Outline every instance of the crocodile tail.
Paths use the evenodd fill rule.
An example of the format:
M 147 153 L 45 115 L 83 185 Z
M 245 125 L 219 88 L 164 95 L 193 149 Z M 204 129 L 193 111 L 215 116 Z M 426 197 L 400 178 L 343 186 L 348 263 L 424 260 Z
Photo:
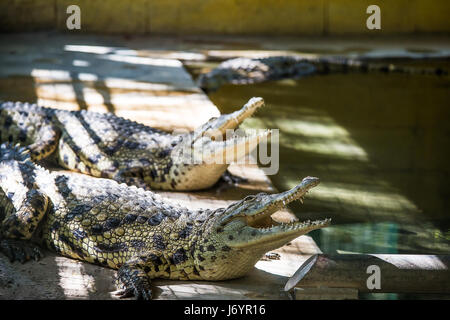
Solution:
M 346 73 L 352 71 L 368 73 L 367 72 L 398 73 L 416 75 L 429 75 L 444 76 L 448 75 L 448 71 L 440 67 L 420 67 L 403 65 L 385 62 L 379 59 L 371 59 L 349 58 L 337 56 L 335 57 L 328 57 L 312 60 L 314 64 L 316 64 L 318 68 L 318 73 L 322 74 L 337 73 Z
M 15 144 L 7 142 L 8 143 L 2 143 L 0 146 L 0 162 L 11 160 L 13 160 L 21 162 L 31 162 L 30 152 L 27 148 L 23 147 L 22 148 L 19 144 Z

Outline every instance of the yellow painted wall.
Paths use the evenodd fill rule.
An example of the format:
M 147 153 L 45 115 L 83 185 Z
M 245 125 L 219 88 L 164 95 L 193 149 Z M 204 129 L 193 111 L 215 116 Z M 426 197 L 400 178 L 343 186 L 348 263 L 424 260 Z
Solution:
M 448 15 L 450 12 L 450 1 L 446 0 L 327 0 L 328 20 L 327 32 L 331 34 L 365 34 L 377 32 L 383 34 L 409 33 L 416 32 L 450 32 L 450 20 Z M 375 4 L 379 6 L 381 10 L 381 30 L 370 30 L 366 28 L 366 21 L 369 14 L 366 13 L 366 9 L 370 4 Z
M 231 0 L 177 0 L 173 1 L 151 1 L 150 10 L 150 31 L 158 33 L 174 33 L 181 34 L 204 33 L 239 34 L 321 34 L 323 30 L 323 8 L 324 0 Z
M 0 0 L 0 31 L 15 31 L 53 29 L 66 30 L 66 7 L 71 4 L 78 4 L 81 9 L 81 32 L 126 33 L 185 34 L 249 34 L 278 35 L 367 34 L 391 34 L 425 32 L 450 33 L 450 0 L 444 0 L 102 0 Z M 366 7 L 376 3 L 381 9 L 381 30 L 367 30 L 366 25 Z
M 57 23 L 57 28 L 61 30 L 67 30 L 66 24 L 66 20 L 69 15 L 66 12 L 66 8 L 70 5 L 75 4 L 79 6 L 81 11 L 81 31 L 113 33 L 145 33 L 148 31 L 149 13 L 149 0 L 60 0 L 56 0 L 58 16 Z
M 37 28 L 43 29 L 41 28 L 49 29 L 55 27 L 56 15 L 56 11 L 54 10 L 53 1 L 43 0 L 0 0 L 0 31 L 24 31 L 33 30 Z

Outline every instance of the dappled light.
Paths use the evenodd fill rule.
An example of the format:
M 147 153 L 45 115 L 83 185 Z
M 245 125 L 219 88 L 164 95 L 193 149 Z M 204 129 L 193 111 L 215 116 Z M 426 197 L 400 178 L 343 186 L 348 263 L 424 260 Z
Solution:
M 418 32 L 447 32 L 444 14 L 419 1 L 398 21 L 391 20 L 402 6 L 383 6 L 382 30 L 365 24 L 366 6 L 359 4 L 357 10 L 334 3 L 290 1 L 281 4 L 274 0 L 257 6 L 254 1 L 213 2 L 194 8 L 173 4 L 114 1 L 106 6 L 96 2 L 83 2 L 71 8 L 82 7 L 81 21 L 66 10 L 64 0 L 50 4 L 12 1 L 0 5 L 5 32 L 0 35 L 0 101 L 0 139 L 3 144 L 0 153 L 0 216 L 4 223 L 0 229 L 0 299 L 115 299 L 128 298 L 209 300 L 220 299 L 248 300 L 400 298 L 402 293 L 450 293 L 447 283 L 450 246 L 449 150 L 450 138 L 449 80 L 450 47 L 445 34 L 421 37 Z M 383 271 L 382 288 L 369 286 L 371 267 Z M 299 282 L 312 275 L 309 286 Z M 399 31 L 408 34 L 379 37 Z M 192 153 L 202 164 L 190 162 Z M 186 150 L 188 159 L 176 152 Z M 302 278 L 286 289 L 300 274 Z M 423 24 L 435 16 L 429 27 Z
M 107 54 L 115 51 L 115 47 L 109 47 L 93 45 L 64 45 L 63 49 L 64 51 L 77 52 L 83 53 L 102 54 Z
M 289 147 L 295 150 L 311 153 L 316 153 L 321 155 L 340 158 L 347 159 L 362 161 L 367 161 L 367 157 L 366 153 L 363 149 L 356 145 L 343 142 L 335 141 L 319 141 L 322 139 L 310 139 L 315 141 L 310 141 L 309 143 L 299 142 L 296 140 L 287 138 L 287 143 Z
M 296 203 L 291 206 L 300 219 L 333 217 L 332 227 L 310 233 L 326 253 L 338 250 L 361 252 L 430 252 L 445 253 L 448 248 L 447 239 L 433 237 L 433 232 L 440 230 L 437 226 L 448 208 L 448 203 L 442 195 L 444 185 L 442 180 L 448 170 L 441 161 L 442 149 L 437 142 L 421 154 L 419 141 L 422 136 L 416 136 L 414 130 L 426 132 L 426 137 L 437 137 L 442 144 L 442 124 L 432 127 L 440 114 L 448 113 L 444 108 L 446 95 L 432 78 L 419 80 L 412 77 L 394 76 L 385 77 L 372 75 L 356 75 L 349 78 L 341 75 L 325 76 L 314 76 L 294 81 L 296 86 L 288 85 L 283 81 L 244 86 L 226 85 L 210 95 L 214 102 L 223 106 L 222 112 L 228 112 L 232 106 L 238 104 L 242 95 L 248 94 L 265 97 L 267 106 L 245 124 L 247 128 L 280 128 L 280 161 L 282 165 L 278 174 L 270 177 L 278 189 L 292 188 L 300 176 L 307 174 L 321 177 L 321 184 L 307 196 L 303 205 Z M 422 106 L 428 102 L 425 93 L 434 94 L 435 103 L 426 118 L 420 116 L 413 123 L 416 112 L 422 114 Z M 413 99 L 397 88 L 392 88 L 395 79 L 403 82 L 402 86 L 418 87 Z M 426 171 L 433 175 L 434 183 L 426 176 Z M 377 98 L 373 100 L 367 99 L 373 96 L 373 92 L 377 92 Z M 441 172 L 442 178 L 435 177 L 435 172 Z M 403 228 L 415 230 L 402 233 Z M 349 237 L 349 231 L 356 236 Z M 427 145 L 428 139 L 422 145 Z
M 58 270 L 59 286 L 63 289 L 65 296 L 74 296 L 85 299 L 89 297 L 89 293 L 95 286 L 95 281 L 93 277 L 85 273 L 83 266 L 81 263 L 76 264 L 76 268 L 74 268 L 72 263 L 67 266 L 67 261 L 64 259 L 56 258 L 55 260 Z
M 30 53 L 27 57 L 6 55 L 8 59 L 1 60 L 9 64 L 9 68 L 2 68 L 5 75 L 31 77 L 35 96 L 31 100 L 24 96 L 21 100 L 40 103 L 40 105 L 53 106 L 68 110 L 87 109 L 100 112 L 114 112 L 120 116 L 147 124 L 164 130 L 183 129 L 191 130 L 212 117 L 218 115 L 217 111 L 206 113 L 202 111 L 203 106 L 211 107 L 211 104 L 194 84 L 189 74 L 185 72 L 180 60 L 152 57 L 152 51 L 147 51 L 146 56 L 142 52 L 124 47 L 117 47 L 83 44 L 65 44 L 60 48 L 43 47 L 40 52 Z M 25 66 L 21 59 L 32 60 L 34 64 Z M 168 110 L 177 110 L 172 117 Z
M 381 192 L 373 190 L 370 190 L 372 188 L 367 188 L 368 190 L 363 190 L 359 187 L 354 185 L 336 184 L 329 183 L 321 186 L 321 191 L 311 195 L 312 199 L 330 198 L 332 196 L 338 198 L 342 205 L 353 204 L 368 207 L 369 210 L 374 209 L 385 210 L 391 212 L 399 212 L 397 213 L 405 212 L 406 216 L 420 211 L 411 201 L 393 190 L 393 192 Z M 396 215 L 395 219 L 405 220 Z
M 296 150 L 305 152 L 316 153 L 334 158 L 341 158 L 362 161 L 368 161 L 367 154 L 350 136 L 344 127 L 338 125 L 329 117 L 316 117 L 310 121 L 304 120 L 298 120 L 278 118 L 272 119 L 261 119 L 257 118 L 251 119 L 246 123 L 247 126 L 261 128 L 282 128 L 284 134 L 282 143 Z

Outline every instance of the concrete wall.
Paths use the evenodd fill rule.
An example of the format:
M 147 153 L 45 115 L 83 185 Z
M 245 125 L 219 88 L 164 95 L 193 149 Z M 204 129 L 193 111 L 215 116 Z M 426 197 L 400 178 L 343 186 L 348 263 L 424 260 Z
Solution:
M 180 34 L 237 34 L 290 35 L 391 34 L 425 32 L 450 33 L 450 27 L 450 1 L 446 0 L 131 0 L 1 0 L 0 5 L 0 31 L 66 30 L 67 6 L 75 3 L 81 7 L 81 30 L 72 32 L 129 33 Z M 366 8 L 372 4 L 377 4 L 381 9 L 381 30 L 367 30 L 366 25 Z

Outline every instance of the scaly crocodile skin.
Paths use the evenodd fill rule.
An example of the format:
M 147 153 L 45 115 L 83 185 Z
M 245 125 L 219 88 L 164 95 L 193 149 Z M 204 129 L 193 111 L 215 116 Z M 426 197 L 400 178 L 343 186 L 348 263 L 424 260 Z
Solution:
M 198 80 L 198 85 L 203 89 L 207 91 L 212 91 L 216 90 L 221 86 L 228 83 L 235 84 L 249 84 L 289 78 L 300 78 L 316 74 L 345 73 L 354 71 L 359 72 L 377 72 L 415 74 L 445 75 L 449 72 L 440 68 L 421 68 L 402 66 L 398 66 L 391 64 L 368 62 L 370 61 L 338 57 L 308 58 L 292 56 L 273 56 L 262 58 L 238 58 L 227 60 L 208 73 L 201 75 Z
M 223 280 L 239 277 L 247 273 L 261 257 L 265 253 L 281 246 L 302 234 L 327 225 L 329 220 L 309 222 L 295 222 L 287 224 L 266 223 L 271 214 L 291 202 L 304 196 L 306 192 L 319 183 L 317 178 L 307 177 L 295 188 L 279 194 L 261 194 L 249 196 L 226 207 L 214 210 L 207 209 L 193 210 L 174 204 L 151 192 L 108 179 L 96 178 L 74 173 L 70 174 L 51 173 L 32 162 L 27 150 L 3 143 L 0 147 L 0 214 L 3 221 L 0 230 L 0 250 L 12 260 L 26 261 L 31 258 L 39 259 L 42 253 L 34 243 L 42 244 L 62 255 L 111 268 L 118 269 L 117 282 L 122 297 L 134 295 L 138 298 L 151 299 L 150 280 L 156 278 L 191 280 Z
M 152 189 L 179 190 L 195 190 L 207 188 L 215 184 L 226 170 L 229 164 L 186 161 L 179 156 L 179 151 L 195 154 L 196 150 L 205 150 L 219 154 L 232 145 L 240 146 L 253 145 L 246 152 L 251 152 L 268 133 L 241 138 L 233 137 L 227 140 L 215 141 L 206 138 L 212 131 L 224 138 L 226 129 L 235 129 L 248 117 L 264 104 L 262 98 L 252 98 L 242 109 L 230 114 L 211 119 L 194 132 L 173 135 L 108 113 L 99 113 L 87 111 L 67 111 L 41 107 L 34 104 L 15 102 L 5 102 L 0 105 L 0 141 L 20 144 L 29 148 L 33 160 L 40 160 L 53 153 L 58 163 L 67 169 L 98 177 L 109 178 L 121 182 L 142 187 L 148 186 Z

